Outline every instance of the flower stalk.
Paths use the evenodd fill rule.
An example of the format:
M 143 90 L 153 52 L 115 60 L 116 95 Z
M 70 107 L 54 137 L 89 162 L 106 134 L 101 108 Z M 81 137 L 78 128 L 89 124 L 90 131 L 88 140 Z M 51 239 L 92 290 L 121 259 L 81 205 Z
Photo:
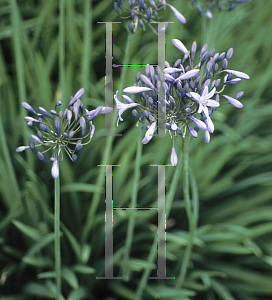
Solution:
M 61 298 L 62 290 L 61 269 L 61 255 L 60 234 L 60 178 L 59 176 L 54 179 L 54 186 L 55 192 L 54 190 L 55 198 L 55 203 L 54 224 L 54 232 L 55 236 L 54 240 L 55 256 L 55 264 L 56 284 L 56 300 L 60 300 Z

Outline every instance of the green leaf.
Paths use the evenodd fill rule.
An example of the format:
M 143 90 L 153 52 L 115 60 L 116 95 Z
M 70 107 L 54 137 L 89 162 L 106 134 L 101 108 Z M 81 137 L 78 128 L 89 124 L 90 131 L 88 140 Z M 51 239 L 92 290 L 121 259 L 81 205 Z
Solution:
M 28 300 L 28 297 L 24 296 L 16 295 L 6 295 L 8 296 L 4 296 L 0 297 L 0 300 Z
M 186 297 L 192 297 L 196 295 L 197 294 L 193 291 L 187 289 L 173 288 L 175 287 L 158 286 L 150 287 L 150 284 L 147 289 L 148 292 L 156 299 L 166 299 L 176 297 L 180 297 L 180 299 L 190 299 Z
M 87 263 L 87 262 L 89 259 L 91 254 L 91 250 L 92 250 L 91 246 L 87 244 L 84 244 L 82 247 L 81 259 L 83 263 Z
M 46 272 L 43 272 L 38 274 L 37 277 L 39 279 L 45 279 L 52 278 L 56 278 L 56 272 L 54 271 L 50 271 Z
M 65 185 L 61 187 L 61 191 L 62 193 L 67 192 L 81 192 L 94 193 L 99 192 L 103 189 L 102 188 L 98 186 L 93 184 L 81 183 L 70 183 L 69 185 Z
M 24 224 L 17 220 L 14 220 L 13 218 L 12 222 L 19 230 L 29 237 L 36 241 L 39 241 L 42 237 L 41 233 L 36 229 L 27 225 Z
M 85 274 L 92 274 L 96 273 L 96 270 L 94 268 L 87 266 L 78 264 L 72 267 L 72 268 L 75 272 Z
M 88 297 L 88 293 L 86 289 L 81 287 L 80 288 L 71 292 L 68 297 L 67 300 L 75 300 L 86 299 Z
M 78 279 L 77 278 L 74 272 L 69 269 L 70 268 L 64 267 L 62 269 L 62 276 L 67 282 L 68 283 L 69 283 L 71 287 L 77 290 L 79 287 Z
M 46 267 L 53 267 L 53 263 L 50 258 L 42 257 L 38 258 L 29 256 L 26 256 L 22 259 L 24 263 L 37 267 L 45 268 Z
M 36 283 L 28 283 L 24 288 L 24 292 L 30 295 L 46 298 L 54 299 L 55 297 L 54 293 L 47 288 L 44 284 Z
M 81 261 L 81 247 L 74 235 L 71 232 L 61 221 L 60 227 L 61 225 L 61 228 L 67 237 L 77 258 L 77 260 Z

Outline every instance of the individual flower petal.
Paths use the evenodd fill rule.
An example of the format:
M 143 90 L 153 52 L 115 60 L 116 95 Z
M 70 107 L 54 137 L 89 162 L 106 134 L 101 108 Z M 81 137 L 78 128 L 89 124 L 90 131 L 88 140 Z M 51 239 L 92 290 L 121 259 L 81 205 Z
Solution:
M 84 93 L 85 91 L 85 89 L 84 88 L 80 88 L 82 89 L 78 90 L 74 96 L 74 99 L 80 99 Z
M 134 94 L 142 92 L 150 91 L 151 89 L 147 87 L 142 87 L 134 86 L 130 86 L 132 87 L 128 87 L 123 90 L 124 93 L 133 94 Z
M 114 7 L 118 15 L 119 15 L 119 8 L 117 2 L 114 2 Z
M 174 46 L 178 48 L 178 49 L 184 53 L 187 53 L 188 51 L 187 49 L 181 41 L 177 39 L 172 39 L 172 42 Z
M 16 152 L 19 152 L 17 153 L 24 151 L 30 147 L 28 146 L 21 146 L 16 148 Z
M 77 120 L 79 115 L 79 103 L 80 102 L 76 101 L 73 106 L 73 109 L 75 120 Z
M 143 83 L 144 83 L 151 89 L 155 90 L 155 88 L 151 81 L 150 82 L 149 78 L 142 74 L 141 73 L 140 77 Z
M 39 107 L 38 109 L 39 113 L 41 113 L 43 115 L 52 119 L 52 116 L 46 111 L 47 110 L 42 107 Z
M 176 152 L 175 147 L 172 147 L 171 156 L 171 164 L 172 166 L 176 166 L 178 161 L 177 155 Z
M 200 74 L 200 70 L 198 69 L 194 69 L 192 70 L 191 70 L 187 72 L 180 75 L 175 81 L 176 83 L 179 80 L 184 80 L 192 78 L 199 75 Z
M 23 118 L 25 119 L 24 120 L 27 122 L 39 122 L 37 119 L 27 116 Z
M 195 55 L 197 47 L 197 45 L 196 41 L 194 41 L 191 48 L 191 59 L 194 60 Z
M 53 160 L 52 170 L 51 168 L 51 174 L 54 179 L 58 178 L 59 174 L 59 170 L 58 161 L 55 157 Z
M 36 153 L 35 146 L 34 142 L 30 140 L 29 145 L 29 146 L 33 153 Z
M 202 130 L 206 130 L 206 124 L 202 121 L 198 119 L 193 116 L 190 116 L 190 118 L 195 124 L 198 128 Z
M 92 124 L 90 124 L 90 138 L 91 140 L 93 136 L 95 131 L 95 126 Z
M 210 10 L 208 8 L 206 11 L 206 16 L 209 20 L 210 19 L 212 18 L 212 14 Z
M 112 111 L 114 109 L 111 107 L 102 107 L 102 108 L 99 114 L 106 114 Z
M 229 70 L 224 70 L 225 72 L 230 73 L 239 78 L 244 79 L 250 79 L 250 77 L 245 73 L 239 71 Z
M 97 108 L 91 111 L 85 110 L 85 114 L 88 121 L 92 121 L 94 118 L 100 114 L 103 108 L 103 106 L 98 106 Z
M 80 124 L 82 135 L 86 134 L 85 133 L 86 127 L 86 122 L 84 117 L 82 115 L 80 118 Z
M 234 98 L 238 100 L 243 96 L 244 92 L 245 91 L 241 91 L 239 92 L 238 92 Z
M 225 82 L 224 83 L 228 85 L 235 85 L 240 83 L 241 81 L 241 79 L 240 78 L 236 78 Z
M 135 103 L 131 98 L 126 95 L 122 95 L 122 99 L 129 104 L 134 103 Z
M 117 91 L 115 96 L 114 94 L 114 98 L 116 102 L 117 109 L 119 116 L 118 120 L 117 121 L 117 127 L 119 123 L 119 120 L 123 121 L 122 117 L 121 116 L 124 111 L 130 108 L 137 107 L 138 105 L 137 103 L 125 104 L 119 101 L 117 97 L 118 97 L 118 91 Z
M 176 68 L 168 67 L 164 69 L 163 72 L 167 74 L 170 74 L 180 72 L 183 70 L 178 68 Z
M 31 135 L 32 140 L 35 142 L 40 143 L 38 144 L 43 144 L 43 143 L 37 136 L 33 135 Z
M 214 131 L 214 125 L 210 117 L 207 117 L 205 120 L 205 122 L 207 129 L 208 132 L 213 133 Z
M 167 74 L 164 74 L 166 80 L 170 82 L 174 82 L 175 80 L 175 78 L 171 76 L 172 75 L 165 73 Z
M 41 130 L 47 133 L 48 133 L 48 131 L 47 126 L 43 123 L 39 123 L 39 126 Z
M 180 22 L 184 24 L 186 23 L 186 19 L 185 18 L 177 9 L 170 5 L 169 4 L 170 8 L 176 17 Z
M 47 161 L 44 156 L 39 150 L 37 153 L 37 156 L 41 161 L 46 162 L 47 162 Z
M 196 130 L 195 130 L 189 125 L 187 125 L 187 128 L 189 132 L 192 137 L 196 138 L 198 134 Z
M 238 108 L 242 108 L 243 106 L 243 104 L 239 101 L 238 100 L 226 95 L 223 95 L 224 98 L 230 102 L 230 104 L 231 104 L 236 107 Z
M 150 22 L 152 15 L 152 9 L 150 6 L 147 10 L 147 21 Z
M 59 116 L 59 113 L 54 110 L 50 110 L 50 112 L 52 115 L 56 115 Z
M 54 123 L 57 135 L 60 135 L 61 129 L 61 123 L 59 118 L 57 116 L 54 121 Z
M 170 126 L 172 131 L 176 131 L 178 126 L 177 125 L 174 121 L 175 120 L 171 120 Z
M 132 34 L 134 34 L 134 27 L 132 22 L 130 22 L 128 26 L 128 27 Z
M 147 144 L 152 138 L 156 130 L 156 122 L 153 122 L 150 126 L 146 132 L 145 136 L 142 141 L 142 144 Z
M 210 139 L 210 135 L 207 129 L 206 131 L 205 129 L 204 134 L 204 141 L 206 144 L 209 143 Z
M 24 108 L 28 111 L 36 115 L 37 113 L 36 112 L 31 105 L 30 105 L 26 102 L 22 102 L 22 104 L 23 108 Z
M 76 143 L 75 150 L 77 152 L 83 149 L 83 145 L 81 144 L 81 140 L 80 140 Z
M 66 117 L 69 125 L 71 124 L 72 116 L 72 111 L 69 109 L 67 112 L 67 113 Z

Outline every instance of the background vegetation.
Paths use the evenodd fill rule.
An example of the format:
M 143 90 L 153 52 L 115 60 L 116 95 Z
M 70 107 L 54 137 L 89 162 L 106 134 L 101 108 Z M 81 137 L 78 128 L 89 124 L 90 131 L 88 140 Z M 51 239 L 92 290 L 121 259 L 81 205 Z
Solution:
M 188 0 L 168 0 L 188 19 L 185 26 L 175 20 L 168 7 L 164 19 L 174 21 L 166 31 L 166 59 L 172 65 L 181 54 L 171 43 L 171 38 L 178 38 L 190 49 L 192 42 L 196 40 L 199 50 L 204 43 L 220 53 L 234 47 L 234 53 L 228 68 L 248 73 L 251 79 L 236 86 L 228 86 L 228 94 L 233 96 L 240 90 L 246 91 L 241 100 L 244 109 L 237 109 L 229 105 L 223 105 L 213 115 L 215 131 L 208 146 L 204 143 L 203 134 L 190 141 L 191 194 L 195 209 L 199 205 L 198 221 L 186 277 L 181 287 L 176 285 L 190 240 L 182 186 L 183 175 L 172 167 L 166 167 L 166 191 L 167 211 L 172 222 L 167 231 L 167 276 L 175 276 L 176 280 L 148 280 L 149 275 L 156 276 L 156 262 L 151 250 L 156 233 L 157 211 L 114 211 L 114 276 L 123 276 L 123 280 L 95 280 L 104 275 L 105 169 L 97 164 L 119 164 L 123 166 L 113 168 L 113 194 L 114 206 L 131 206 L 131 199 L 137 199 L 137 206 L 157 206 L 157 168 L 152 168 L 149 164 L 170 164 L 171 140 L 169 136 L 153 138 L 150 143 L 140 148 L 143 134 L 128 110 L 123 114 L 124 122 L 113 129 L 123 137 L 97 136 L 104 133 L 104 115 L 95 120 L 96 134 L 90 144 L 81 151 L 77 163 L 72 163 L 66 156 L 61 165 L 61 197 L 63 292 L 65 299 L 126 299 L 182 299 L 267 300 L 272 298 L 272 155 L 271 104 L 272 82 L 271 32 L 272 24 L 272 1 L 259 0 L 240 5 L 234 11 L 217 14 L 210 21 L 200 17 Z M 113 63 L 157 64 L 157 38 L 149 28 L 144 32 L 139 28 L 133 38 L 128 31 L 126 22 L 120 19 L 113 8 L 113 1 L 0 0 L 0 251 L 0 300 L 47 299 L 54 298 L 55 281 L 45 272 L 54 270 L 53 181 L 50 172 L 51 164 L 43 164 L 30 150 L 20 155 L 14 151 L 19 146 L 28 144 L 31 132 L 23 120 L 26 113 L 19 103 L 26 101 L 36 108 L 40 106 L 53 110 L 56 100 L 65 99 L 64 106 L 79 88 L 85 87 L 84 103 L 89 109 L 105 103 L 105 25 L 96 22 L 107 21 L 123 22 L 113 25 Z M 142 67 L 113 69 L 114 92 L 134 84 L 136 74 Z M 182 162 L 182 142 L 176 138 L 178 158 Z M 132 238 L 130 258 L 125 261 L 128 238 Z M 134 234 L 127 234 L 128 223 L 135 221 Z M 131 45 L 126 52 L 127 39 Z

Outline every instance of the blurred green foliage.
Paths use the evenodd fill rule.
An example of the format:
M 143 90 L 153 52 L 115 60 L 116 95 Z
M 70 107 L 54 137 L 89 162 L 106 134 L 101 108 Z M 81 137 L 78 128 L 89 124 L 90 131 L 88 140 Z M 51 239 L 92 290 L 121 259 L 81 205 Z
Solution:
M 194 210 L 199 205 L 198 227 L 193 240 L 192 254 L 183 287 L 176 287 L 176 280 L 148 280 L 148 276 L 156 276 L 156 259 L 150 254 L 156 234 L 157 211 L 114 211 L 114 276 L 122 276 L 125 267 L 128 273 L 123 280 L 96 280 L 104 275 L 105 169 L 98 164 L 121 164 L 113 169 L 113 194 L 114 206 L 131 206 L 132 197 L 140 207 L 157 206 L 157 170 L 149 165 L 170 163 L 171 140 L 169 136 L 155 137 L 141 149 L 142 132 L 128 111 L 123 114 L 124 122 L 113 130 L 123 137 L 97 136 L 104 133 L 104 116 L 99 116 L 96 121 L 96 133 L 91 143 L 81 151 L 76 164 L 65 158 L 61 165 L 61 214 L 63 282 L 63 292 L 65 299 L 73 300 L 78 299 L 150 299 L 267 300 L 272 298 L 272 154 L 271 105 L 272 61 L 271 55 L 272 1 L 254 1 L 238 6 L 234 11 L 215 14 L 211 21 L 200 17 L 188 0 L 169 0 L 187 19 L 186 26 L 177 22 L 168 8 L 164 19 L 172 21 L 166 32 L 166 59 L 172 65 L 182 54 L 172 45 L 171 38 L 178 38 L 190 49 L 192 42 L 196 41 L 199 49 L 204 44 L 220 53 L 234 47 L 234 53 L 228 68 L 248 73 L 251 79 L 236 86 L 228 86 L 228 94 L 233 96 L 242 89 L 245 93 L 241 100 L 245 107 L 239 110 L 224 104 L 213 115 L 215 130 L 208 145 L 203 142 L 203 133 L 190 141 L 190 185 Z M 57 100 L 63 99 L 64 106 L 79 88 L 85 87 L 84 103 L 89 109 L 103 104 L 105 100 L 105 25 L 97 22 L 107 21 L 122 22 L 113 24 L 113 63 L 152 64 L 157 63 L 157 36 L 150 30 L 143 31 L 139 28 L 133 37 L 128 31 L 126 21 L 119 19 L 113 7 L 113 1 L 65 0 L 64 19 L 60 19 L 59 2 L 52 0 L 0 0 L 0 270 L 0 300 L 54 299 L 55 282 L 54 275 L 53 180 L 50 175 L 50 165 L 42 163 L 29 150 L 20 155 L 14 151 L 19 146 L 28 144 L 31 131 L 22 120 L 26 113 L 19 103 L 26 101 L 35 108 L 42 106 L 50 110 Z M 182 174 L 170 166 L 166 171 L 166 190 L 167 214 L 174 221 L 166 234 L 167 276 L 178 277 L 189 240 L 188 225 L 182 188 Z M 134 84 L 136 72 L 142 67 L 113 68 L 114 92 Z M 130 256 L 124 265 L 128 222 L 134 222 Z M 177 139 L 178 158 L 182 161 L 182 141 Z M 130 44 L 129 51 L 125 50 L 128 39 Z M 60 23 L 64 29 L 63 36 L 59 27 Z

